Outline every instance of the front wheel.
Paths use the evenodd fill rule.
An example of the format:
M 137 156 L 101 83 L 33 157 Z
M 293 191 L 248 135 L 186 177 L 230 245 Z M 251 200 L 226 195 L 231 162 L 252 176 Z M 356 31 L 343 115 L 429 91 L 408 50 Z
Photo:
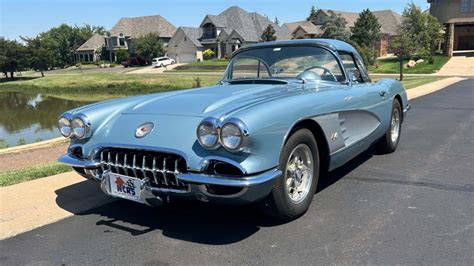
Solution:
M 380 139 L 376 145 L 376 150 L 380 153 L 386 154 L 394 152 L 397 149 L 400 137 L 402 120 L 402 112 L 400 104 L 398 100 L 394 100 L 392 107 L 390 126 L 384 136 Z
M 260 204 L 261 209 L 266 213 L 283 221 L 291 221 L 303 215 L 308 209 L 315 193 L 319 177 L 319 156 L 317 143 L 314 138 L 312 133 L 307 129 L 300 129 L 293 134 L 288 140 L 283 149 L 280 158 L 279 169 L 284 173 L 276 182 L 271 194 L 263 201 Z

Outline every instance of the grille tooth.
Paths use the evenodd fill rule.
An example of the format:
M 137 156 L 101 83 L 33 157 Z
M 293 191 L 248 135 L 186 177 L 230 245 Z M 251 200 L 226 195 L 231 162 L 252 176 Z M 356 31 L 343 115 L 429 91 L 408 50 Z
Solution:
M 116 148 L 103 148 L 97 155 L 95 160 L 99 162 L 102 171 L 108 170 L 113 173 L 129 176 L 141 179 L 145 182 L 148 182 L 153 187 L 185 190 L 189 190 L 189 185 L 179 181 L 177 175 L 186 171 L 187 168 L 184 160 L 180 155 L 166 153 Z

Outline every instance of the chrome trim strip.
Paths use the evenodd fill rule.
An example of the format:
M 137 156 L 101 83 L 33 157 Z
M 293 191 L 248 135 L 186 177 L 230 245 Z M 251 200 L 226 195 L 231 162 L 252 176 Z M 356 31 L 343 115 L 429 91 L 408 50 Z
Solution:
M 249 187 L 257 185 L 268 182 L 274 182 L 276 178 L 282 175 L 281 171 L 277 169 L 273 169 L 266 172 L 257 175 L 245 177 L 235 178 L 226 177 L 210 175 L 195 173 L 188 173 L 178 174 L 177 177 L 180 181 L 192 183 L 203 184 L 217 185 L 239 187 Z
M 75 157 L 68 153 L 68 154 L 63 155 L 58 158 L 58 162 L 64 164 L 69 165 L 74 167 L 89 168 L 97 168 L 101 165 L 99 164 L 101 163 L 92 161 L 81 159 L 75 158 Z

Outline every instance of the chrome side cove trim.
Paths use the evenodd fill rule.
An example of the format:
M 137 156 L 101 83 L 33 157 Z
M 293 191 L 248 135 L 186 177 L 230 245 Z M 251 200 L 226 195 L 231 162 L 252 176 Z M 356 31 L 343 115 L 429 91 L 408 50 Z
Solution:
M 276 178 L 282 175 L 281 171 L 277 169 L 273 169 L 266 172 L 257 175 L 245 177 L 236 178 L 208 175 L 196 173 L 188 173 L 178 174 L 177 177 L 180 181 L 192 183 L 203 184 L 217 185 L 239 187 L 249 187 L 254 186 L 268 182 L 274 182 Z
M 69 165 L 74 167 L 89 168 L 98 168 L 100 164 L 99 162 L 95 162 L 93 161 L 75 158 L 75 157 L 69 154 L 64 154 L 66 155 L 63 155 L 58 158 L 58 162 L 64 164 Z

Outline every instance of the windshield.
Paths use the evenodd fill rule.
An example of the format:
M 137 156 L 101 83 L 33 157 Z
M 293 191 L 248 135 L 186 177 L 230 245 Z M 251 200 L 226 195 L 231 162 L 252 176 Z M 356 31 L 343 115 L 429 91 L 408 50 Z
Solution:
M 294 79 L 313 81 L 319 80 L 335 82 L 341 82 L 345 80 L 343 72 L 335 56 L 329 51 L 323 48 L 310 46 L 284 46 L 280 47 L 272 47 L 256 48 L 241 52 L 233 57 L 228 67 L 223 81 L 266 79 L 285 79 L 289 80 Z

